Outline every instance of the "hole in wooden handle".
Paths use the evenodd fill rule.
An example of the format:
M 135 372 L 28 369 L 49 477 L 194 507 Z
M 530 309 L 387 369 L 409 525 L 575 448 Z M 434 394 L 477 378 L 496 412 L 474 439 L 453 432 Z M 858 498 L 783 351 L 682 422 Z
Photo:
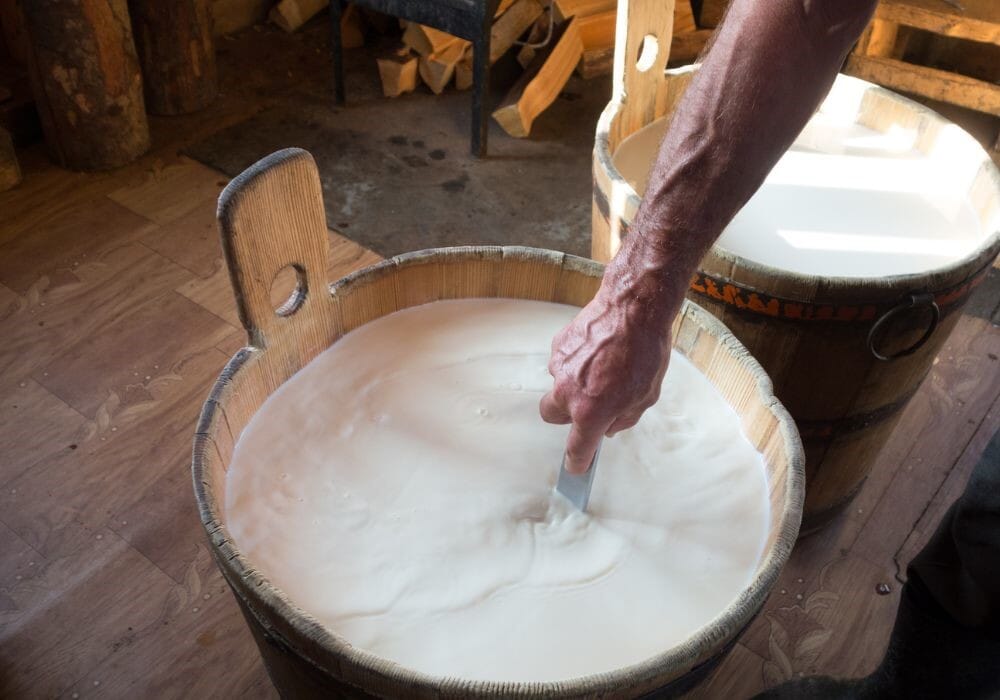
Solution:
M 270 303 L 276 315 L 283 317 L 291 316 L 302 306 L 308 290 L 306 277 L 304 268 L 298 264 L 289 264 L 278 270 L 271 283 L 270 290 Z
M 639 57 L 636 63 L 636 69 L 640 72 L 646 72 L 654 66 L 658 53 L 658 41 L 655 35 L 651 34 L 647 34 L 642 38 L 638 51 Z

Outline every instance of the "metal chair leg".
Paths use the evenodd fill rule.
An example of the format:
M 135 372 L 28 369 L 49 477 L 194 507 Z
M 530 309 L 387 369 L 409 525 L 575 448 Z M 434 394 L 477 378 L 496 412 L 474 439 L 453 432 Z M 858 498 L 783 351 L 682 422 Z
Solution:
M 489 125 L 488 120 L 490 115 L 489 102 L 490 95 L 489 34 L 487 29 L 485 40 L 473 43 L 473 70 L 474 86 L 472 98 L 471 135 L 471 154 L 478 158 L 485 157 L 487 150 L 488 129 Z
M 336 105 L 342 105 L 346 102 L 343 63 L 343 46 L 341 28 L 341 20 L 343 9 L 343 0 L 331 0 L 330 5 L 331 35 L 331 49 L 334 77 L 334 97 Z

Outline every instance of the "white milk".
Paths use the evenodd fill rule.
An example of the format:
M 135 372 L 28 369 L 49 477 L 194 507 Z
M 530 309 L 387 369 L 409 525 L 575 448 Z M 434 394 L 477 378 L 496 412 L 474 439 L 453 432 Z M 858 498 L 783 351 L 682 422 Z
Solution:
M 667 650 L 704 626 L 749 585 L 765 544 L 769 512 L 764 460 L 741 433 L 737 416 L 711 384 L 683 357 L 674 353 L 659 403 L 631 430 L 605 441 L 588 514 L 580 513 L 553 490 L 568 429 L 541 421 L 537 403 L 553 383 L 546 369 L 552 336 L 579 311 L 571 306 L 529 301 L 475 299 L 432 303 L 386 316 L 350 333 L 304 368 L 267 400 L 241 435 L 227 476 L 226 512 L 232 536 L 251 561 L 298 605 L 354 645 L 423 672 L 483 680 L 554 681 L 614 670 Z
M 879 132 L 821 112 L 815 115 L 793 145 L 777 163 L 758 192 L 745 205 L 718 239 L 717 247 L 753 261 L 800 274 L 867 278 L 920 273 L 947 265 L 975 252 L 986 233 L 966 195 L 967 179 L 955 177 L 945 158 L 931 158 L 913 147 L 914 134 L 904 131 Z M 666 126 L 661 118 L 624 140 L 614 155 L 614 163 L 622 175 L 642 196 Z

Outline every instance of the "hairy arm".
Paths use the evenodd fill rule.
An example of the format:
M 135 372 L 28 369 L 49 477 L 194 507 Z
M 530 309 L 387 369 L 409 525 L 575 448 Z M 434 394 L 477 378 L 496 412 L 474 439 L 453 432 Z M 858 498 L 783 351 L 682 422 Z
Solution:
M 873 12 L 877 0 L 734 0 L 698 72 L 678 106 L 652 170 L 647 191 L 622 248 L 607 267 L 598 295 L 554 340 L 549 369 L 554 378 L 554 389 L 543 397 L 540 408 L 543 419 L 552 423 L 573 423 L 566 449 L 568 470 L 585 472 L 601 437 L 631 427 L 657 399 L 670 353 L 670 328 L 698 262 L 799 133 L 829 89 L 849 49 Z

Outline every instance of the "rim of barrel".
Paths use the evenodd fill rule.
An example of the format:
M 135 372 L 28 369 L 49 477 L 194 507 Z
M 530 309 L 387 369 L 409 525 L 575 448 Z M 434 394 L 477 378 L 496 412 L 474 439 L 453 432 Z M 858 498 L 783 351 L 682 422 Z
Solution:
M 727 250 L 712 247 L 709 252 L 718 260 L 738 266 L 748 273 L 755 275 L 759 274 L 788 281 L 800 286 L 826 290 L 853 289 L 863 284 L 867 290 L 879 289 L 888 291 L 925 287 L 933 289 L 942 284 L 948 284 L 958 270 L 967 270 L 963 277 L 972 276 L 991 264 L 992 260 L 1000 253 L 1000 228 L 984 239 L 983 244 L 973 252 L 944 266 L 920 272 L 874 277 L 827 276 L 803 274 L 754 261 Z M 788 293 L 789 298 L 796 296 Z
M 911 286 L 914 282 L 926 284 L 928 279 L 944 278 L 958 270 L 974 267 L 987 259 L 992 260 L 1000 251 L 1000 224 L 992 231 L 987 231 L 973 252 L 947 264 L 919 272 L 873 277 L 833 276 L 804 274 L 761 263 L 713 245 L 709 253 L 724 261 L 738 265 L 743 269 L 782 279 L 802 286 L 833 289 L 856 287 L 862 280 L 866 287 L 888 289 Z M 854 83 L 862 87 L 865 92 L 874 92 L 912 108 L 943 126 L 956 126 L 967 140 L 974 145 L 980 168 L 992 182 L 999 211 L 1000 209 L 1000 169 L 982 145 L 964 129 L 931 108 L 901 94 L 866 80 L 839 72 L 831 91 L 837 84 Z M 594 159 L 614 187 L 625 187 L 626 197 L 637 209 L 641 199 L 635 189 L 622 175 L 614 163 L 614 155 L 610 150 L 610 134 L 611 124 L 622 104 L 619 99 L 611 99 L 600 116 L 595 137 Z M 665 71 L 665 76 L 680 75 L 697 70 L 698 63 Z
M 220 501 L 209 478 L 206 452 L 210 449 L 218 410 L 224 406 L 224 391 L 246 364 L 265 351 L 249 346 L 238 351 L 223 369 L 203 407 L 195 435 L 192 460 L 192 474 L 198 509 L 215 557 L 227 581 L 234 576 L 243 582 L 237 588 L 250 598 L 244 601 L 256 618 L 275 616 L 325 654 L 332 654 L 371 677 L 379 677 L 387 684 L 401 684 L 438 693 L 485 697 L 568 697 L 594 693 L 626 682 L 669 683 L 711 657 L 725 639 L 733 638 L 763 605 L 792 550 L 798 534 L 805 491 L 804 452 L 792 418 L 774 394 L 771 381 L 758 362 L 724 324 L 698 305 L 686 299 L 681 312 L 709 331 L 754 375 L 757 396 L 777 419 L 788 464 L 785 476 L 786 493 L 773 546 L 760 560 L 753 580 L 714 618 L 706 622 L 694 635 L 654 656 L 614 670 L 561 681 L 531 682 L 477 681 L 451 676 L 436 676 L 413 669 L 353 645 L 296 604 L 267 577 L 254 568 L 221 519 Z M 464 246 L 421 250 L 389 258 L 346 275 L 329 286 L 330 294 L 392 274 L 397 268 L 434 262 L 443 258 L 496 260 L 518 258 L 550 263 L 567 270 L 600 279 L 605 265 L 590 259 L 540 248 L 509 246 Z M 271 631 L 282 635 L 295 654 L 322 669 L 324 665 L 278 629 Z M 672 669 L 666 679 L 663 668 Z

